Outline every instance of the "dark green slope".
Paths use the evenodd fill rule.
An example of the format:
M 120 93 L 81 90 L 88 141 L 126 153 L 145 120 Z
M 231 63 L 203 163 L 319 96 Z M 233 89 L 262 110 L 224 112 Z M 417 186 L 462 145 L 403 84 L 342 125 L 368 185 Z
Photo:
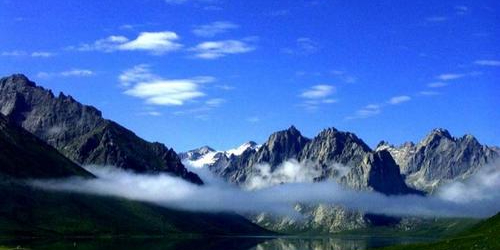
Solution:
M 398 250 L 402 249 L 409 250 L 458 250 L 473 249 L 496 250 L 500 249 L 500 212 L 498 214 L 486 220 L 481 222 L 467 230 L 453 237 L 447 238 L 434 243 L 422 244 L 402 245 L 383 248 L 383 250 Z
M 73 176 L 92 177 L 93 175 L 62 155 L 55 149 L 22 128 L 12 123 L 4 116 L 0 114 L 0 176 L 19 178 L 57 178 Z
M 74 177 L 94 178 L 93 175 L 62 155 L 56 150 L 22 128 L 12 123 L 4 116 L 0 116 L 0 237 L 17 238 L 24 236 L 48 236 L 52 237 L 63 236 L 141 235 L 201 234 L 220 235 L 243 234 L 263 234 L 267 232 L 240 216 L 232 214 L 184 212 L 165 208 L 149 204 L 117 198 L 42 190 L 26 185 L 23 179 L 36 179 Z
M 20 184 L 2 182 L 0 186 L 0 191 L 2 202 L 0 209 L 0 236 L 8 238 L 26 236 L 54 237 L 63 236 L 152 236 L 186 234 L 219 235 L 260 235 L 269 233 L 240 216 L 234 214 L 220 213 L 201 213 L 173 210 L 145 203 L 116 198 L 72 193 L 44 191 Z

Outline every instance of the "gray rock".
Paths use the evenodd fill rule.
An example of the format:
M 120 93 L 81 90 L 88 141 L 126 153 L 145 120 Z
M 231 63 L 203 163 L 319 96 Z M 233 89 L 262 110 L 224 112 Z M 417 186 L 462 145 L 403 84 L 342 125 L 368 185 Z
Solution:
M 480 144 L 474 136 L 470 135 L 465 135 L 459 138 L 454 138 L 446 129 L 433 129 L 419 144 L 407 143 L 399 147 L 386 144 L 381 144 L 377 147 L 377 151 L 382 150 L 388 150 L 393 156 L 400 167 L 401 171 L 406 177 L 406 183 L 415 188 L 431 192 L 444 183 L 452 181 L 465 179 L 487 164 L 492 162 L 498 158 L 499 153 L 492 148 Z
M 203 183 L 199 177 L 185 168 L 174 150 L 160 143 L 151 143 L 142 139 L 129 130 L 112 121 L 103 118 L 101 112 L 92 106 L 83 105 L 71 97 L 60 93 L 56 98 L 50 91 L 38 86 L 23 75 L 18 74 L 0 79 L 0 112 L 8 117 L 14 122 L 57 149 L 64 155 L 74 161 L 81 164 L 110 165 L 139 172 L 158 173 L 162 172 L 178 176 L 197 184 Z

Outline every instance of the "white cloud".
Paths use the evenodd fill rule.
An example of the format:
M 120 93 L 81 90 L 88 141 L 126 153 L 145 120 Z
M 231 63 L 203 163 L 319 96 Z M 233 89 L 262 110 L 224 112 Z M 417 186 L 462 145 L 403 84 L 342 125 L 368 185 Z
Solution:
M 230 30 L 236 29 L 240 26 L 231 22 L 223 21 L 217 21 L 209 24 L 202 25 L 195 27 L 196 28 L 191 31 L 196 35 L 202 37 L 212 37 L 218 34 L 224 33 Z
M 498 66 L 496 67 L 500 66 L 500 61 L 498 60 L 477 60 L 473 63 L 475 64 L 483 66 Z
M 73 70 L 64 71 L 59 73 L 61 76 L 66 77 L 73 76 L 82 77 L 86 77 L 91 76 L 95 74 L 93 71 L 85 69 L 71 69 Z
M 218 107 L 224 103 L 226 102 L 226 100 L 221 98 L 212 98 L 214 99 L 210 99 L 205 102 L 205 104 L 209 107 Z
M 440 93 L 436 91 L 421 91 L 417 94 L 424 96 L 433 96 L 440 95 Z
M 27 52 L 23 50 L 13 50 L 11 51 L 2 51 L 0 54 L 2 56 L 20 57 L 23 56 L 39 57 L 43 57 L 45 58 L 54 56 L 55 54 L 50 52 L 42 51 L 37 51 L 30 53 Z
M 55 55 L 54 53 L 43 51 L 34 51 L 36 52 L 32 52 L 31 55 L 33 57 L 51 57 Z
M 465 77 L 466 76 L 465 74 L 453 73 L 446 73 L 438 76 L 436 78 L 440 80 L 445 81 L 453 80 Z
M 352 116 L 346 117 L 346 120 L 358 119 L 362 119 L 370 117 L 377 115 L 381 113 L 381 105 L 375 104 L 369 104 L 361 109 L 357 110 L 355 114 Z
M 255 49 L 255 48 L 246 43 L 242 41 L 236 40 L 224 40 L 222 41 L 209 41 L 203 42 L 190 49 L 190 50 L 195 52 L 195 56 L 199 58 L 206 59 L 215 59 L 226 56 L 225 55 L 246 53 L 251 51 Z
M 197 211 L 209 211 L 246 213 L 251 212 L 268 212 L 278 214 L 295 215 L 292 205 L 297 203 L 310 204 L 335 204 L 344 206 L 351 209 L 364 211 L 370 213 L 400 216 L 404 215 L 419 216 L 462 216 L 487 217 L 496 214 L 500 208 L 500 195 L 498 191 L 500 187 L 500 170 L 498 166 L 490 167 L 486 166 L 468 180 L 450 183 L 439 188 L 434 195 L 425 196 L 413 195 L 399 195 L 389 196 L 373 191 L 357 191 L 343 187 L 335 182 L 328 182 L 310 183 L 314 177 L 318 175 L 314 168 L 310 168 L 305 165 L 301 166 L 293 161 L 289 161 L 274 171 L 268 171 L 261 168 L 261 177 L 268 176 L 268 180 L 261 179 L 262 183 L 257 179 L 253 182 L 257 188 L 251 190 L 242 190 L 219 179 L 210 174 L 206 169 L 192 169 L 203 176 L 207 183 L 201 187 L 178 178 L 163 174 L 154 175 L 136 174 L 108 166 L 86 167 L 99 178 L 92 179 L 72 179 L 30 182 L 37 187 L 52 190 L 60 190 L 101 195 L 121 197 L 128 199 L 154 203 L 165 207 Z M 346 171 L 339 169 L 341 173 Z
M 247 179 L 243 186 L 248 190 L 252 190 L 261 189 L 278 185 L 285 183 L 312 183 L 314 179 L 321 176 L 321 170 L 312 166 L 306 166 L 306 164 L 300 164 L 296 159 L 291 159 L 281 164 L 272 170 L 271 166 L 268 164 L 257 164 L 253 166 L 253 171 L 247 177 Z
M 0 54 L 2 56 L 26 56 L 28 53 L 26 51 L 18 50 L 15 50 L 11 51 L 2 51 Z
M 447 86 L 448 84 L 444 82 L 432 82 L 427 85 L 427 86 L 431 88 L 438 88 Z
M 122 85 L 122 86 L 127 87 L 134 83 L 148 81 L 150 81 L 158 78 L 158 77 L 151 73 L 149 65 L 145 64 L 139 64 L 141 65 L 137 65 L 130 69 L 128 69 L 124 71 L 120 74 L 118 78 Z
M 124 93 L 128 95 L 145 99 L 148 104 L 171 106 L 176 106 L 183 105 L 187 101 L 206 95 L 199 90 L 198 83 L 201 83 L 191 79 L 175 79 L 173 80 L 154 80 L 150 82 L 141 82 L 124 92 Z
M 401 103 L 406 102 L 411 100 L 411 97 L 404 95 L 400 96 L 396 96 L 391 98 L 388 102 L 389 104 L 396 105 Z
M 333 94 L 336 90 L 334 86 L 321 84 L 323 85 L 317 85 L 313 86 L 309 89 L 308 89 L 303 92 L 302 92 L 300 96 L 307 99 L 319 99 L 327 97 Z
M 70 69 L 70 70 L 58 72 L 41 72 L 37 73 L 37 77 L 41 78 L 60 77 L 87 77 L 94 76 L 95 72 L 91 70 L 87 69 Z
M 97 40 L 92 44 L 82 44 L 75 49 L 82 51 L 98 51 L 111 52 L 119 50 L 124 51 L 146 51 L 156 55 L 160 55 L 169 52 L 181 49 L 183 45 L 176 42 L 180 37 L 174 32 L 168 31 L 164 31 L 160 32 L 141 32 L 136 39 L 130 41 L 127 37 L 114 35 L 106 38 Z
M 317 110 L 321 104 L 330 104 L 335 103 L 338 101 L 330 97 L 336 92 L 336 87 L 329 85 L 321 84 L 319 85 L 315 85 L 308 89 L 303 91 L 299 96 L 304 99 L 302 103 L 299 104 L 299 106 L 305 108 L 306 110 L 313 111 Z
M 165 79 L 152 73 L 148 65 L 141 64 L 123 72 L 118 78 L 122 85 L 127 88 L 124 92 L 127 95 L 143 99 L 149 104 L 167 106 L 179 106 L 183 105 L 188 101 L 207 95 L 201 91 L 200 84 L 206 83 L 214 81 L 214 77 L 204 76 L 182 79 Z M 212 99 L 211 104 L 213 105 L 217 102 Z

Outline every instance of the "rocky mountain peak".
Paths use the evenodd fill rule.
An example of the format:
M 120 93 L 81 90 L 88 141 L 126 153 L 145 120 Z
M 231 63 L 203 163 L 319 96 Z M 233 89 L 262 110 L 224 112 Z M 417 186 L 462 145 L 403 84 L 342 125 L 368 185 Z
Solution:
M 2 82 L 6 83 L 4 84 L 17 85 L 23 85 L 32 87 L 36 87 L 36 84 L 28 79 L 24 74 L 14 74 L 12 75 L 4 78 Z
M 421 143 L 421 144 L 426 145 L 430 144 L 434 142 L 439 141 L 443 139 L 452 140 L 454 139 L 451 135 L 448 130 L 441 128 L 435 128 L 437 129 L 433 129 L 424 139 Z
M 112 121 L 103 118 L 101 112 L 94 107 L 81 104 L 72 97 L 61 93 L 56 99 L 51 91 L 38 86 L 23 75 L 13 75 L 0 79 L 0 113 L 10 118 L 16 125 L 20 126 L 60 151 L 63 155 L 80 164 L 110 165 L 139 172 L 164 172 L 181 177 L 194 183 L 201 184 L 203 183 L 199 177 L 185 169 L 176 153 L 162 144 L 148 142 L 139 137 L 129 130 Z
M 271 135 L 266 143 L 259 149 L 257 157 L 256 162 L 269 162 L 272 166 L 277 165 L 286 160 L 290 158 L 296 158 L 302 149 L 310 140 L 302 135 L 293 125 L 289 129 L 276 132 Z

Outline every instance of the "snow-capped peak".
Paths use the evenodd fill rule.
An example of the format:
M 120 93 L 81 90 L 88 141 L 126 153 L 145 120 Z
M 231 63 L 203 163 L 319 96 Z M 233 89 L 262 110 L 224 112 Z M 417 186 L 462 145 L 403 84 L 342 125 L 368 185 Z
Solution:
M 241 155 L 244 151 L 248 149 L 248 148 L 257 150 L 257 149 L 261 146 L 256 143 L 252 141 L 250 141 L 243 144 L 236 148 L 225 151 L 226 156 L 234 155 L 236 156 Z
M 248 149 L 252 149 L 256 150 L 261 146 L 256 143 L 252 141 L 250 141 L 243 144 L 236 148 L 231 149 L 224 151 L 217 151 L 207 146 L 192 150 L 185 153 L 180 154 L 182 161 L 187 165 L 197 168 L 201 168 L 215 163 L 219 158 L 222 154 L 228 157 L 232 155 L 238 156 L 242 154 Z

